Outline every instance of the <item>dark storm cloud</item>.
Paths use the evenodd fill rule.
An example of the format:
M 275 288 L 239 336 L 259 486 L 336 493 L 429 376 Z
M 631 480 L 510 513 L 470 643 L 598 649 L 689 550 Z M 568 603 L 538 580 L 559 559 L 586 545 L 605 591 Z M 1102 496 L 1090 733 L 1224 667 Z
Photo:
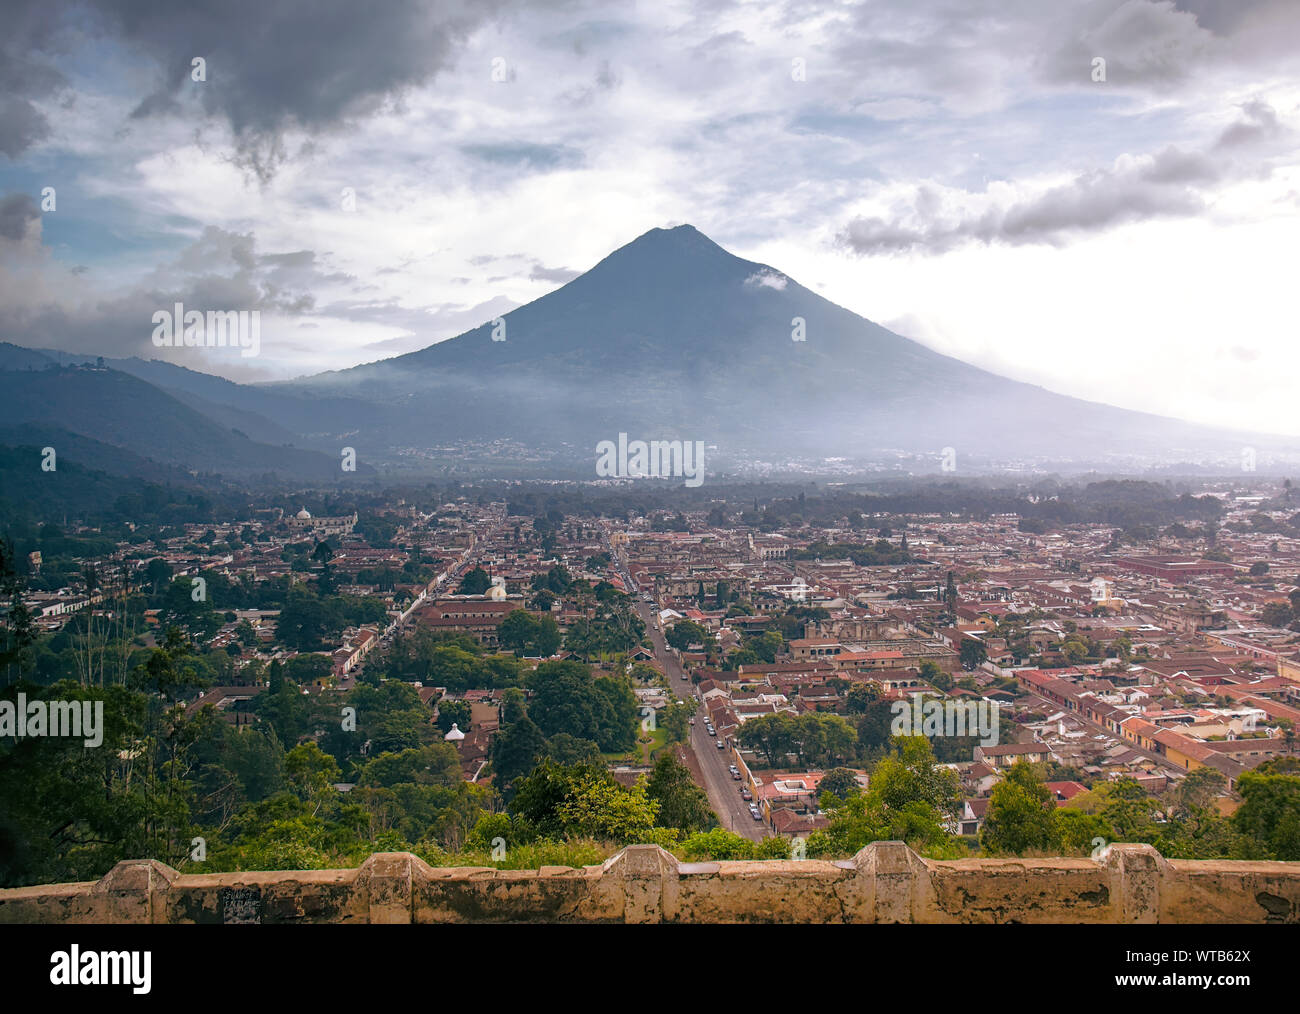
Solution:
M 49 132 L 45 118 L 27 99 L 46 96 L 65 83 L 54 62 L 60 50 L 86 32 L 122 43 L 158 68 L 154 90 L 141 96 L 133 114 L 137 119 L 182 113 L 187 99 L 195 99 L 206 114 L 226 120 L 236 135 L 241 163 L 265 179 L 285 157 L 282 131 L 295 126 L 312 133 L 375 110 L 382 102 L 429 80 L 455 62 L 457 48 L 476 29 L 519 4 L 511 0 L 388 0 L 370 5 L 344 0 L 190 0 L 182 3 L 158 3 L 151 0 L 60 0 L 50 3 L 15 0 L 7 6 L 0 80 L 8 99 L 0 107 L 0 149 L 13 157 Z M 206 60 L 205 81 L 195 83 L 191 77 L 195 57 Z
M 205 111 L 229 120 L 247 164 L 264 177 L 284 158 L 281 131 L 294 125 L 313 132 L 376 109 L 384 99 L 427 81 L 454 61 L 456 49 L 473 30 L 504 9 L 502 0 L 426 3 L 409 0 L 360 5 L 353 0 L 210 0 L 164 5 L 131 0 L 98 0 L 107 20 L 125 37 L 154 57 L 163 70 L 157 88 L 135 111 L 139 117 L 167 107 L 170 99 L 188 89 L 196 93 Z M 192 59 L 206 60 L 206 82 L 191 83 Z
M 48 121 L 29 100 L 15 96 L 0 101 L 0 152 L 14 160 L 32 145 L 46 138 L 50 132 Z
M 859 254 L 889 254 L 917 249 L 939 254 L 969 242 L 1009 244 L 1058 243 L 1070 236 L 1098 232 L 1120 225 L 1151 219 L 1194 215 L 1203 211 L 1215 184 L 1267 171 L 1267 162 L 1260 158 L 1240 162 L 1228 156 L 1230 150 L 1251 154 L 1285 132 L 1271 107 L 1255 100 L 1242 106 L 1243 117 L 1224 131 L 1208 152 L 1187 151 L 1171 146 L 1150 157 L 1124 161 L 1114 168 L 1085 171 L 1067 185 L 1054 187 L 1028 199 L 975 213 L 944 215 L 942 198 L 933 187 L 919 187 L 908 214 L 892 219 L 861 217 L 851 221 L 838 237 L 840 244 Z
M 26 237 L 30 224 L 41 217 L 33 197 L 25 193 L 13 193 L 0 200 L 0 238 L 20 242 Z
M 15 160 L 31 146 L 49 136 L 50 126 L 44 113 L 31 100 L 55 96 L 66 87 L 66 78 L 51 62 L 33 54 L 55 50 L 58 18 L 47 5 L 34 0 L 12 0 L 6 4 L 0 28 L 0 152 Z

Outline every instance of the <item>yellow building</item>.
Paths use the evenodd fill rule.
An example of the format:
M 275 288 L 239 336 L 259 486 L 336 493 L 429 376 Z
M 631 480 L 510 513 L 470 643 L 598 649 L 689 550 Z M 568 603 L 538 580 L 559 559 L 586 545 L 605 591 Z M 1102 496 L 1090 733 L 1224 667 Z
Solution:
M 1300 683 L 1300 660 L 1282 657 L 1278 657 L 1278 675 L 1283 678 L 1295 682 Z

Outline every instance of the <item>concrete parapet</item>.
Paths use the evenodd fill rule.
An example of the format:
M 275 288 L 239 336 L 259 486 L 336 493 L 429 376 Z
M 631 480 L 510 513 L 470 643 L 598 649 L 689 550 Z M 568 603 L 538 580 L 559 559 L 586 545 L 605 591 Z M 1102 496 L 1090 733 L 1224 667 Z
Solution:
M 131 924 L 565 922 L 590 923 L 1300 923 L 1300 863 L 1166 860 L 1148 844 L 1113 844 L 1098 858 L 924 860 L 902 842 L 875 842 L 848 861 L 796 860 L 682 863 L 657 845 L 630 845 L 599 866 L 513 871 L 484 868 L 434 868 L 410 853 L 377 853 L 356 869 L 184 875 L 154 860 L 123 861 L 98 881 L 0 890 L 0 923 Z

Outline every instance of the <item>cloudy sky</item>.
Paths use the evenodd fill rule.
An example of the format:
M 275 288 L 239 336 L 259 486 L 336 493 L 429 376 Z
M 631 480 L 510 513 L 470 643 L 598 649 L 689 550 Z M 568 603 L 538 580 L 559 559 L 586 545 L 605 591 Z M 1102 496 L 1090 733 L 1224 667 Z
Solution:
M 452 336 L 546 293 L 649 228 L 689 222 L 738 255 L 771 264 L 834 301 L 945 353 L 1064 393 L 1214 424 L 1300 434 L 1293 387 L 1300 368 L 1296 273 L 1300 220 L 1300 13 L 1292 0 L 869 0 L 860 3 L 670 2 L 247 0 L 53 2 L 10 0 L 0 56 L 0 340 L 107 355 L 164 355 L 150 343 L 153 312 L 181 300 L 187 308 L 262 310 L 262 355 L 248 359 L 175 349 L 172 361 L 245 380 L 290 376 L 382 358 Z

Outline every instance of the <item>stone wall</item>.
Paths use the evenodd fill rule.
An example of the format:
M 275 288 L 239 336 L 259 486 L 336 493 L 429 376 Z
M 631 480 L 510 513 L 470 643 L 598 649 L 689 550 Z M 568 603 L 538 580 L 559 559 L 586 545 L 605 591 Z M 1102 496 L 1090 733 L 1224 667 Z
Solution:
M 924 860 L 900 842 L 878 842 L 846 861 L 772 861 L 681 863 L 656 845 L 630 846 L 597 867 L 509 871 L 486 868 L 433 868 L 409 853 L 376 853 L 358 869 L 188 875 L 153 860 L 123 861 L 97 882 L 0 889 L 0 923 L 453 923 L 457 922 L 714 923 L 1230 923 L 1300 922 L 1300 863 L 1166 860 L 1148 845 L 1117 844 L 1099 859 Z

